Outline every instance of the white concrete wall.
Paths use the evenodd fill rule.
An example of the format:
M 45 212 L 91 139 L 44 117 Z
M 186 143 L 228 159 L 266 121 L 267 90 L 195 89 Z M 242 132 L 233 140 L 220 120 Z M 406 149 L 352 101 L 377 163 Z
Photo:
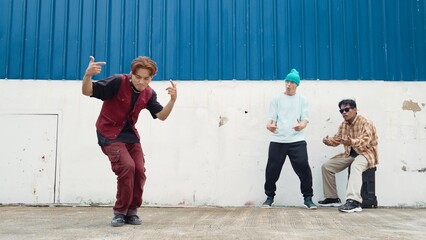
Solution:
M 265 127 L 269 101 L 273 95 L 283 91 L 284 81 L 177 81 L 178 99 L 171 116 L 164 122 L 152 119 L 147 111 L 142 112 L 137 125 L 142 137 L 143 148 L 146 155 L 147 180 L 143 203 L 151 205 L 183 205 L 248 206 L 261 204 L 265 198 L 263 191 L 264 176 L 269 140 L 269 134 Z M 311 121 L 306 130 L 309 156 L 313 174 L 315 201 L 323 198 L 320 167 L 327 159 L 342 151 L 342 147 L 332 148 L 322 144 L 322 137 L 335 133 L 342 119 L 336 104 L 343 98 L 356 98 L 359 114 L 366 116 L 374 122 L 378 131 L 380 164 L 376 173 L 376 193 L 380 206 L 426 206 L 426 110 L 426 82 L 342 81 L 309 81 L 305 80 L 297 90 L 306 95 L 310 101 Z M 13 114 L 58 114 L 57 136 L 56 169 L 54 191 L 55 203 L 96 203 L 112 204 L 115 198 L 115 176 L 110 169 L 109 162 L 98 147 L 94 126 L 102 101 L 81 95 L 81 81 L 0 80 L 1 116 Z M 301 206 L 303 202 L 299 189 L 299 180 L 291 168 L 290 163 L 286 161 L 277 189 L 276 204 L 282 205 Z M 169 83 L 153 81 L 151 85 L 157 91 L 159 101 L 164 104 L 169 98 L 165 90 Z M 338 174 L 338 186 L 340 197 L 344 200 L 347 171 Z M 2 139 L 1 152 L 9 150 L 8 139 Z M 1 165 L 19 164 L 0 156 Z M 8 138 L 14 138 L 13 127 L 12 123 L 7 129 L 9 133 Z M 41 143 L 33 141 L 30 146 L 37 149 Z M 4 193 L 0 183 L 0 196 Z M 18 138 L 9 142 L 20 142 Z M 35 200 L 29 200 L 33 203 L 40 203 Z

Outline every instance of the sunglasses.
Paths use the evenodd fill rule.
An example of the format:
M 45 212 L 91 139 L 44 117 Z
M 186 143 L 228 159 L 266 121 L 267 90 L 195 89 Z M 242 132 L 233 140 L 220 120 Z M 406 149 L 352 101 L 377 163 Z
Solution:
M 338 111 L 342 114 L 345 112 L 349 112 L 349 110 L 353 109 L 350 107 L 346 107 L 348 108 L 341 109 Z

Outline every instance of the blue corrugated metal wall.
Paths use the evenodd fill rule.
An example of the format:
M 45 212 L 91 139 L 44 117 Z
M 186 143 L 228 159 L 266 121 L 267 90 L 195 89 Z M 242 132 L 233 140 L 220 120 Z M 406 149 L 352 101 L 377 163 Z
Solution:
M 108 64 L 98 79 L 114 73 L 128 72 L 130 60 L 139 55 L 148 55 L 158 62 L 159 70 L 156 79 L 204 80 L 233 79 L 282 79 L 291 68 L 297 68 L 305 79 L 333 79 L 426 80 L 426 31 L 425 20 L 426 6 L 423 0 L 216 0 L 19 0 L 0 0 L 0 78 L 17 79 L 82 79 L 90 54 L 100 61 L 106 61 Z

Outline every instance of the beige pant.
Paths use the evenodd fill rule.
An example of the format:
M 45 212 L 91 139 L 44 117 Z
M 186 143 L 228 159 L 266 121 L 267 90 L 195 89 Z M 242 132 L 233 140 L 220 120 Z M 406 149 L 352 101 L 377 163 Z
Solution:
M 347 185 L 346 200 L 350 199 L 355 200 L 362 203 L 362 198 L 360 193 L 362 185 L 362 173 L 368 169 L 368 161 L 363 155 L 359 155 L 355 158 L 351 157 L 347 157 L 333 158 L 329 160 L 322 165 L 322 169 L 323 189 L 325 198 L 338 198 L 335 174 L 342 171 L 350 166 L 350 174 Z

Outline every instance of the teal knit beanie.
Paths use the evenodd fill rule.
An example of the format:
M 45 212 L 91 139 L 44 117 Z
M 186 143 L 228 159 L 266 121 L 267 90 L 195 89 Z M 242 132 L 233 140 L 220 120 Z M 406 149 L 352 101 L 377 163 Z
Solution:
M 296 69 L 292 69 L 288 75 L 287 75 L 285 79 L 286 81 L 290 81 L 296 83 L 297 86 L 299 86 L 300 82 L 300 77 L 298 71 Z

